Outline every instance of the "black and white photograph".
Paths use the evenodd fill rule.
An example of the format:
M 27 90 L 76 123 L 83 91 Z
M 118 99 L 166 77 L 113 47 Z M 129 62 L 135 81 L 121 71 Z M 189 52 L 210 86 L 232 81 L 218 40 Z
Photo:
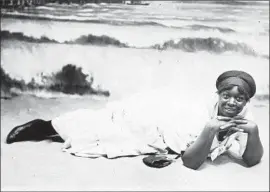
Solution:
M 245 0 L 187 0 L 165 1 L 113 0 L 0 0 L 1 6 L 1 191 L 259 191 L 269 191 L 269 1 Z

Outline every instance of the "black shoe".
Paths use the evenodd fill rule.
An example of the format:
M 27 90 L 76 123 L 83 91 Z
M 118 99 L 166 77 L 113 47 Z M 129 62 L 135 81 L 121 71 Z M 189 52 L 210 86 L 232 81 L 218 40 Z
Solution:
M 17 126 L 11 130 L 11 132 L 7 135 L 6 142 L 8 144 L 10 144 L 14 142 L 30 140 L 32 139 L 30 139 L 33 134 L 33 130 L 37 128 L 32 125 L 35 124 L 43 123 L 45 121 L 38 119 L 35 120 L 31 121 L 25 124 L 18 126 Z
M 174 162 L 174 159 L 169 158 L 165 155 L 150 155 L 148 156 L 143 158 L 143 160 L 144 164 L 145 164 L 150 167 L 155 168 L 161 168 L 165 167 L 169 165 L 173 162 Z

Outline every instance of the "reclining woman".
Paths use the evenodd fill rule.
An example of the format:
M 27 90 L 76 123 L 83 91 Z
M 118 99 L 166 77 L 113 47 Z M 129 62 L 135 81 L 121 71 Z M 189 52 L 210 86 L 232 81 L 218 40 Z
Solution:
M 263 147 L 260 140 L 258 126 L 253 120 L 251 113 L 248 109 L 247 105 L 250 99 L 255 95 L 256 89 L 256 85 L 254 79 L 247 73 L 240 71 L 227 71 L 219 76 L 216 82 L 217 92 L 219 96 L 218 101 L 214 106 L 210 119 L 206 124 L 204 128 L 194 143 L 186 149 L 184 155 L 182 156 L 182 160 L 185 166 L 194 169 L 198 169 L 208 156 L 214 159 L 221 154 L 228 151 L 228 154 L 239 159 L 242 159 L 246 165 L 250 167 L 259 163 L 263 155 Z
M 194 111 L 191 106 L 186 107 L 183 103 L 178 107 L 179 101 L 169 103 L 167 98 L 165 104 L 168 110 L 157 110 L 162 103 L 150 105 L 152 98 L 147 101 L 147 105 L 143 102 L 137 100 L 133 106 L 129 104 L 124 107 L 120 105 L 95 111 L 87 109 L 82 109 L 62 115 L 49 121 L 38 119 L 16 127 L 11 130 L 7 137 L 6 143 L 30 140 L 42 140 L 47 139 L 55 135 L 59 135 L 65 142 L 63 146 L 63 150 L 77 156 L 86 157 L 101 157 L 114 158 L 124 156 L 133 156 L 145 154 L 172 154 L 182 157 L 183 164 L 187 167 L 193 169 L 198 169 L 205 161 L 209 157 L 213 160 L 222 154 L 227 154 L 236 158 L 240 159 L 248 166 L 253 166 L 260 162 L 263 154 L 263 148 L 259 136 L 258 126 L 253 120 L 251 113 L 248 108 L 248 101 L 255 95 L 256 89 L 255 81 L 248 73 L 241 71 L 228 71 L 221 74 L 216 81 L 218 99 L 210 109 L 208 114 L 202 110 L 198 110 L 198 106 Z M 184 128 L 189 127 L 198 127 L 200 131 L 194 134 L 183 134 L 190 130 Z M 149 163 L 154 163 L 155 158 L 151 157 L 145 161 Z M 190 115 L 200 117 L 194 121 L 190 121 Z M 131 110 L 135 106 L 136 110 Z M 146 110 L 150 108 L 152 111 Z

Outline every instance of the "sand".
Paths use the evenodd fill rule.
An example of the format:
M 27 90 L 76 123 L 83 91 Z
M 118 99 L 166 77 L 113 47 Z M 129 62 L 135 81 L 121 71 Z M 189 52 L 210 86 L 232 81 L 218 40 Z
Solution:
M 269 101 L 254 101 L 251 106 L 255 117 L 260 129 L 260 135 L 265 151 L 261 163 L 251 168 L 247 168 L 231 160 L 226 156 L 222 156 L 213 162 L 206 162 L 199 170 L 195 171 L 187 168 L 183 166 L 180 160 L 162 169 L 150 168 L 143 164 L 142 160 L 143 156 L 112 159 L 101 158 L 93 159 L 76 157 L 61 151 L 61 143 L 53 143 L 48 141 L 34 142 L 23 142 L 11 144 L 5 144 L 5 138 L 9 131 L 15 126 L 36 118 L 50 119 L 64 112 L 82 107 L 98 108 L 105 105 L 105 101 L 98 101 L 88 98 L 67 98 L 45 99 L 27 96 L 21 96 L 8 100 L 1 100 L 1 190 L 40 190 L 117 190 L 201 190 L 237 190 L 248 191 L 269 190 Z

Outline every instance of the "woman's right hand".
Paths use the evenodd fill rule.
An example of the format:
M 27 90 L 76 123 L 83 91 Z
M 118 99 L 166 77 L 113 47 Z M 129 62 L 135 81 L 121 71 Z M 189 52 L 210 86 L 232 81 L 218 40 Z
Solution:
M 218 131 L 224 130 L 224 131 L 236 126 L 236 123 L 234 123 L 232 118 L 229 117 L 217 116 L 217 118 L 214 118 L 209 121 L 206 125 L 205 127 L 209 129 L 215 133 L 220 132 Z

